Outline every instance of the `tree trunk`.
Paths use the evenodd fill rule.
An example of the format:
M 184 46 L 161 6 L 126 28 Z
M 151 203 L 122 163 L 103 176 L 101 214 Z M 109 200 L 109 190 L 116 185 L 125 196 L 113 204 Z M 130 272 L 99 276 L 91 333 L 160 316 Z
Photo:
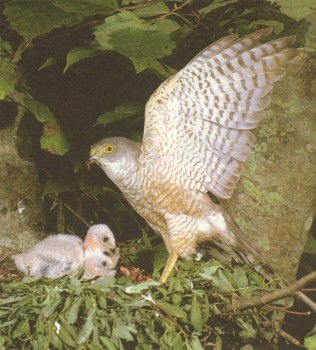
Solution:
M 22 142 L 17 135 L 18 129 L 23 113 L 22 108 L 19 108 L 14 124 L 4 129 L 0 129 L 0 142 L 1 146 L 0 151 L 0 254 L 4 247 L 17 250 L 22 250 L 30 246 L 43 237 L 45 218 L 42 202 L 40 197 L 41 193 L 41 189 L 38 180 L 37 172 L 35 164 L 31 161 L 27 159 L 23 159 L 18 152 L 18 143 Z M 21 148 L 25 148 L 24 143 Z
M 262 251 L 263 255 L 281 275 L 291 280 L 295 279 L 300 258 L 303 252 L 308 233 L 312 225 L 315 212 L 316 174 L 316 120 L 315 116 L 316 106 L 316 65 L 315 54 L 299 49 L 299 56 L 287 65 L 287 74 L 276 86 L 272 94 L 272 102 L 266 118 L 259 126 L 256 133 L 257 137 L 255 148 L 247 163 L 246 170 L 232 199 L 224 204 L 251 240 L 257 242 Z

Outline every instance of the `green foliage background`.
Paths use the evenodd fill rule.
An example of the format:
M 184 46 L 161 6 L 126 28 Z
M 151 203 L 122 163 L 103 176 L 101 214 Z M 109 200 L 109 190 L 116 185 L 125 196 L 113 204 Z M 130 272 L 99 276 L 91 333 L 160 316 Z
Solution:
M 186 64 L 202 49 L 214 41 L 231 32 L 245 35 L 257 29 L 269 26 L 273 27 L 273 33 L 268 39 L 295 34 L 297 38 L 296 46 L 315 50 L 315 40 L 310 34 L 316 9 L 315 0 L 301 0 L 298 6 L 295 0 L 176 0 L 172 1 L 106 0 L 6 0 L 1 2 L 0 53 L 0 108 L 13 118 L 17 107 L 23 108 L 25 114 L 20 127 L 20 133 L 31 138 L 31 155 L 36 161 L 43 186 L 43 196 L 48 212 L 48 231 L 84 231 L 86 227 L 68 211 L 57 210 L 63 203 L 72 208 L 80 217 L 89 222 L 106 222 L 112 227 L 119 241 L 142 236 L 150 246 L 157 244 L 158 239 L 153 233 L 148 240 L 147 225 L 131 209 L 113 185 L 98 168 L 92 168 L 90 174 L 85 164 L 91 143 L 108 136 L 124 136 L 140 141 L 142 136 L 144 106 L 149 97 L 161 82 Z M 27 149 L 27 138 L 24 139 L 21 152 Z M 0 125 L 12 122 L 2 119 Z M 24 322 L 21 329 L 29 329 Z M 191 318 L 194 327 L 198 327 Z
M 303 12 L 295 11 L 294 1 L 275 2 L 262 0 L 165 1 L 113 0 L 9 0 L 2 4 L 0 43 L 0 98 L 9 111 L 12 104 L 23 106 L 26 113 L 20 129 L 31 133 L 33 141 L 33 157 L 37 162 L 44 187 L 43 195 L 48 207 L 54 209 L 61 200 L 65 201 L 89 222 L 105 221 L 115 228 L 121 239 L 139 234 L 139 227 L 146 227 L 140 218 L 135 216 L 113 185 L 94 167 L 89 175 L 85 165 L 90 145 L 101 138 L 122 135 L 141 141 L 143 125 L 143 112 L 146 101 L 161 82 L 186 64 L 198 52 L 212 42 L 233 31 L 242 35 L 267 26 L 273 27 L 273 36 L 297 34 L 297 46 L 305 46 L 308 29 L 308 15 L 312 14 L 313 1 L 305 0 L 299 5 Z M 69 213 L 64 220 L 58 220 L 58 210 L 50 212 L 49 231 L 64 230 L 68 224 L 78 231 L 81 226 Z

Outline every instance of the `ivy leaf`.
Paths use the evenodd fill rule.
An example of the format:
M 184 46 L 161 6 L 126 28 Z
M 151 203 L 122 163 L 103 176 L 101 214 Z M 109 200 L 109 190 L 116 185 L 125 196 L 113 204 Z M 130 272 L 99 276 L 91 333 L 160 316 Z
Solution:
M 314 9 L 316 9 L 316 5 L 315 0 L 301 0 L 299 3 L 299 8 L 298 6 L 298 2 L 295 0 L 268 0 L 272 3 L 276 3 L 281 6 L 281 11 L 289 17 L 290 17 L 297 21 L 300 21 L 312 14 Z
M 67 55 L 67 60 L 66 65 L 63 72 L 65 73 L 71 65 L 72 65 L 84 59 L 97 56 L 100 52 L 100 51 L 94 48 L 87 46 L 83 46 L 81 47 L 77 47 L 71 50 Z
M 171 20 L 167 19 L 155 22 L 144 22 L 133 13 L 124 11 L 106 19 L 104 24 L 97 26 L 94 32 L 99 48 L 103 50 L 111 50 L 116 51 L 129 58 L 133 63 L 137 72 L 141 72 L 150 66 L 151 62 L 158 58 L 162 58 L 171 54 L 173 50 L 176 46 L 174 41 L 170 37 L 171 34 L 181 28 L 177 23 Z
M 70 0 L 72 1 L 66 0 L 51 0 L 53 4 L 61 9 L 66 12 L 74 12 L 79 13 L 84 16 L 91 16 L 99 14 L 109 14 L 119 7 L 116 0 Z
M 4 12 L 10 23 L 11 28 L 13 29 L 27 40 L 31 40 L 40 35 L 49 32 L 53 29 L 66 25 L 72 25 L 82 20 L 82 18 L 65 12 L 51 4 L 51 1 L 45 0 L 40 1 L 36 0 L 20 1 L 22 0 L 12 0 L 7 2 L 5 6 Z
M 142 104 L 135 102 L 130 102 L 117 106 L 114 110 L 114 111 L 104 113 L 97 118 L 96 126 L 97 125 L 99 124 L 104 126 L 113 122 L 133 117 L 137 115 L 138 115 L 144 111 L 144 107 Z
M 27 95 L 24 95 L 22 101 L 23 105 L 29 110 L 33 113 L 37 120 L 44 124 L 44 129 L 43 134 L 40 139 L 41 148 L 51 153 L 61 155 L 65 154 L 69 148 L 69 144 L 62 131 L 54 116 L 47 106 L 43 104 L 37 100 Z

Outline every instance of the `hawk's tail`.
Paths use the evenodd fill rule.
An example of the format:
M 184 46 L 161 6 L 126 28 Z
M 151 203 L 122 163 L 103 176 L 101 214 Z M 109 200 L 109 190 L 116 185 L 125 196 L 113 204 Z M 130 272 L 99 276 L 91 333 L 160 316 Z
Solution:
M 260 252 L 259 248 L 250 243 L 241 229 L 232 217 L 228 213 L 223 210 L 222 214 L 225 220 L 228 229 L 233 235 L 236 240 L 236 246 L 232 247 L 240 259 L 257 272 L 267 279 L 272 280 L 275 272 L 273 267 L 265 260 Z

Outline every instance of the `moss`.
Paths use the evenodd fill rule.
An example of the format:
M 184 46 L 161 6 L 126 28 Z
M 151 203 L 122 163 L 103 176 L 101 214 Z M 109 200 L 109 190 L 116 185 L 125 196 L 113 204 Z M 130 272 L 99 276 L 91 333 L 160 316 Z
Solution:
M 269 137 L 276 136 L 277 134 L 278 128 L 278 124 L 276 120 L 268 118 L 270 119 L 265 121 L 267 122 L 260 128 L 260 129 L 258 133 L 259 136 L 262 137 L 268 138 Z
M 243 185 L 246 192 L 253 200 L 255 204 L 259 211 L 263 213 L 267 213 L 277 215 L 276 210 L 284 203 L 284 199 L 279 193 L 275 192 L 270 192 L 265 190 L 261 190 L 257 189 L 255 185 L 249 180 L 245 179 L 243 182 Z
M 255 145 L 248 159 L 247 158 L 246 167 L 244 172 L 244 176 L 247 177 L 252 177 L 254 174 L 258 166 L 257 161 L 257 155 L 262 153 L 266 151 L 267 147 L 267 144 L 264 142 Z

